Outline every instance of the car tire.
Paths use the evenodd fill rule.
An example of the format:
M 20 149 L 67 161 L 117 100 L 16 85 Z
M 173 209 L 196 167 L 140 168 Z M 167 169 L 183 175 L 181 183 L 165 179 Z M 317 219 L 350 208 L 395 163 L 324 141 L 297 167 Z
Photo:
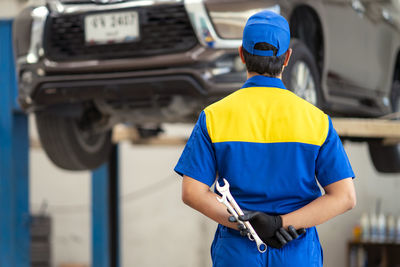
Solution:
M 369 152 L 374 166 L 378 172 L 385 173 L 400 173 L 400 144 L 390 145 L 384 145 L 381 140 L 374 140 L 368 142 L 369 148 Z M 394 81 L 392 88 L 391 99 L 392 111 L 396 112 L 400 110 L 400 82 Z
M 377 171 L 383 173 L 400 173 L 400 144 L 392 145 L 385 145 L 380 141 L 374 141 L 368 141 L 369 148 L 369 152 L 374 166 Z
M 111 151 L 112 146 L 110 130 L 102 133 L 92 133 L 80 129 L 78 120 L 77 118 L 58 115 L 51 112 L 42 111 L 35 114 L 37 127 L 41 144 L 46 153 L 52 162 L 57 166 L 63 169 L 76 171 L 83 170 L 89 170 L 97 168 L 107 160 Z
M 305 44 L 299 40 L 295 39 L 291 41 L 290 47 L 292 48 L 293 52 L 288 65 L 284 70 L 282 75 L 282 79 L 286 87 L 300 97 L 306 100 L 317 107 L 321 107 L 322 105 L 321 88 L 319 74 L 315 58 Z

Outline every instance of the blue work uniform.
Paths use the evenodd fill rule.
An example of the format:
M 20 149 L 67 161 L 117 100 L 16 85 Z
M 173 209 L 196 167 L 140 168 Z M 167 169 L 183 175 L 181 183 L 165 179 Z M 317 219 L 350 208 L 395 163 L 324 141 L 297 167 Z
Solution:
M 355 177 L 347 156 L 329 117 L 316 107 L 287 90 L 280 79 L 258 75 L 248 79 L 241 89 L 204 109 L 199 118 L 174 170 L 181 175 L 186 175 L 211 187 L 214 183 L 218 174 L 219 179 L 226 178 L 230 185 L 231 193 L 243 210 L 261 211 L 273 215 L 287 214 L 304 206 L 322 195 L 316 180 L 324 187 L 345 178 Z M 255 242 L 241 236 L 238 231 L 219 225 L 210 250 L 214 267 L 255 266 L 287 266 L 306 267 L 322 266 L 323 257 L 316 227 L 309 228 L 304 235 L 279 249 L 269 247 L 265 253 L 258 252 Z

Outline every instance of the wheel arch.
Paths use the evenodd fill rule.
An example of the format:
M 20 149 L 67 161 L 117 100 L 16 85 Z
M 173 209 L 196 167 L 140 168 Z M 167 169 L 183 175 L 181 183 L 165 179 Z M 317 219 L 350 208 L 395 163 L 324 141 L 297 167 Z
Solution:
M 394 62 L 393 68 L 393 72 L 392 81 L 400 81 L 400 49 L 399 47 L 397 51 L 396 60 Z
M 390 96 L 391 110 L 393 112 L 397 112 L 399 108 L 398 100 L 400 96 L 400 47 L 397 52 L 397 55 L 392 69 L 393 69 L 392 79 L 391 81 L 392 83 L 390 87 L 389 98 Z
M 370 156 L 373 163 L 375 167 L 378 172 L 387 173 L 400 173 L 400 144 L 390 145 L 386 145 L 380 140 L 372 140 L 368 142 Z M 392 85 L 390 91 L 391 112 L 395 112 L 398 111 L 400 106 L 398 103 L 400 95 L 400 48 L 397 52 L 396 58 L 394 61 L 392 77 Z
M 316 10 L 312 6 L 304 4 L 300 4 L 295 7 L 292 11 L 290 15 L 289 22 L 291 30 L 291 34 L 292 38 L 296 38 L 302 40 L 309 49 L 315 58 L 320 76 L 322 77 L 325 61 L 325 42 L 322 23 Z

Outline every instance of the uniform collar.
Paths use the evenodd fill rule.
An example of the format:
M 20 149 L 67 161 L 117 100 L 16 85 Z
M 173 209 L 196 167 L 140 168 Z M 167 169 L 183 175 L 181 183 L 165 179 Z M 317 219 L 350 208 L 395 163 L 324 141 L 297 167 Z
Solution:
M 242 88 L 255 87 L 274 87 L 284 89 L 286 89 L 281 79 L 277 78 L 264 76 L 261 75 L 257 75 L 250 78 L 246 81 L 242 87 Z

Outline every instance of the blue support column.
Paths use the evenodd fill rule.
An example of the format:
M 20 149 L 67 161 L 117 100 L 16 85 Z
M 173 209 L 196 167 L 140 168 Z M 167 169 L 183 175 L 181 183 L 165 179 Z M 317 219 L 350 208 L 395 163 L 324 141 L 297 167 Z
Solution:
M 120 255 L 119 242 L 119 184 L 118 161 L 118 147 L 114 146 L 108 163 L 103 165 L 97 169 L 93 171 L 92 176 L 92 267 L 120 267 L 119 257 Z
M 17 87 L 12 45 L 12 20 L 0 20 L 0 267 L 26 267 L 30 266 L 30 237 L 29 190 L 28 167 L 29 146 L 28 135 L 28 123 L 26 115 L 19 110 L 16 99 L 17 97 Z

